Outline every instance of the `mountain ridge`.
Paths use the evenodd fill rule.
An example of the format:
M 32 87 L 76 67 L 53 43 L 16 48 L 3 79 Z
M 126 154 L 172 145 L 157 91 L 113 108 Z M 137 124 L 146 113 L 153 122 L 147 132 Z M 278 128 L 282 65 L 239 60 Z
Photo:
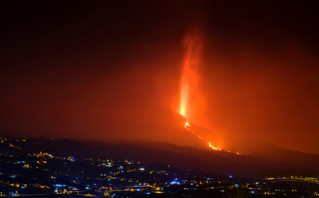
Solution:
M 58 139 L 39 138 L 35 139 L 29 139 L 26 141 L 20 141 L 16 143 L 26 151 L 31 152 L 39 152 L 39 151 L 51 153 L 55 155 L 69 155 L 78 158 L 88 158 L 92 157 L 99 158 L 111 158 L 115 159 L 140 161 L 148 163 L 156 163 L 166 165 L 171 165 L 187 169 L 198 169 L 203 171 L 221 175 L 234 175 L 244 177 L 286 176 L 292 175 L 313 176 L 319 174 L 319 168 L 318 164 L 319 158 L 316 154 L 304 154 L 302 159 L 296 158 L 296 162 L 292 163 L 288 160 L 279 160 L 275 158 L 272 160 L 266 157 L 261 156 L 241 155 L 224 151 L 219 151 L 200 149 L 188 146 L 180 146 L 164 142 L 138 142 L 134 141 L 128 142 L 101 142 L 89 140 L 82 141 L 67 139 Z M 6 150 L 2 148 L 2 153 Z

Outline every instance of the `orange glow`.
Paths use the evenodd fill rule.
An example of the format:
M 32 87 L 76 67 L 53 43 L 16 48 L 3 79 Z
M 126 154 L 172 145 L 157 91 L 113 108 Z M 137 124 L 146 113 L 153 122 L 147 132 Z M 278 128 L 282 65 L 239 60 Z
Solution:
M 199 77 L 198 70 L 200 63 L 200 56 L 202 48 L 202 40 L 200 36 L 199 32 L 192 32 L 187 35 L 184 41 L 184 43 L 186 50 L 186 56 L 184 62 L 182 74 L 180 84 L 180 96 L 179 113 L 183 116 L 189 119 L 195 119 L 195 113 L 199 108 L 203 106 L 203 102 L 201 99 L 201 95 L 199 89 Z M 185 129 L 189 131 L 202 140 L 207 142 L 209 147 L 214 150 L 222 150 L 216 147 L 210 142 L 205 139 L 190 128 L 190 125 L 187 121 L 185 124 Z
M 180 84 L 180 97 L 179 108 L 178 112 L 183 116 L 189 118 L 195 118 L 195 113 L 202 104 L 202 101 L 200 101 L 199 82 L 199 78 L 198 71 L 200 63 L 200 56 L 202 48 L 202 43 L 200 35 L 198 32 L 192 32 L 187 35 L 184 41 L 185 49 L 186 47 L 186 54 L 183 66 L 183 69 Z
M 178 112 L 183 116 L 188 119 L 194 120 L 198 120 L 198 116 L 204 112 L 202 111 L 204 104 L 203 106 L 204 101 L 203 101 L 199 86 L 199 72 L 198 72 L 200 64 L 200 58 L 202 47 L 202 40 L 199 32 L 192 32 L 187 35 L 185 41 L 184 39 L 184 43 L 186 50 L 186 54 L 183 66 L 183 69 L 180 84 L 180 95 L 179 108 Z M 209 141 L 205 138 L 200 135 L 193 130 L 188 122 L 186 122 L 184 127 L 188 131 L 195 135 L 199 139 L 208 143 L 208 147 L 214 150 L 218 151 L 222 151 L 222 149 L 215 146 Z
M 187 129 L 190 125 L 187 121 L 185 124 L 185 128 Z

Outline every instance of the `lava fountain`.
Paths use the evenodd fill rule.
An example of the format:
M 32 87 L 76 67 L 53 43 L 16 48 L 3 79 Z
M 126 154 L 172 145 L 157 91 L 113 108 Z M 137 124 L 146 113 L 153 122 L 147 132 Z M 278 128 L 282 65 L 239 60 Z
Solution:
M 184 41 L 184 45 L 186 49 L 186 54 L 184 62 L 182 74 L 180 84 L 180 100 L 179 113 L 183 116 L 187 118 L 194 116 L 194 109 L 195 104 L 200 96 L 198 88 L 199 78 L 198 71 L 200 63 L 200 56 L 202 48 L 202 42 L 199 33 L 193 32 L 194 33 L 189 33 L 186 37 Z
M 202 41 L 201 36 L 199 32 L 194 31 L 187 34 L 184 41 L 184 45 L 186 49 L 186 54 L 183 66 L 182 74 L 180 82 L 180 94 L 179 107 L 178 112 L 188 120 L 197 120 L 196 115 L 200 112 L 203 107 L 203 98 L 199 88 L 199 83 L 200 77 L 198 72 L 200 64 L 200 57 L 202 49 Z M 216 150 L 223 150 L 216 147 L 209 141 L 197 133 L 191 126 L 188 121 L 186 122 L 184 128 L 188 131 L 195 135 L 199 139 L 206 142 L 211 149 Z

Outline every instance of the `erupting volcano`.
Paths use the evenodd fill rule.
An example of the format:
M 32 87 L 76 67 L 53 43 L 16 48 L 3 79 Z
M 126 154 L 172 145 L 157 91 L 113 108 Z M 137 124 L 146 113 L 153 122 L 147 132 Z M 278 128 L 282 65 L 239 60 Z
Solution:
M 202 47 L 202 41 L 200 33 L 197 30 L 187 34 L 185 38 L 184 43 L 186 50 L 186 54 L 183 66 L 183 69 L 180 84 L 180 90 L 179 113 L 183 116 L 188 120 L 198 120 L 196 116 L 200 111 L 203 106 L 203 98 L 200 92 L 199 85 L 199 76 L 198 71 L 200 64 L 200 58 Z M 217 147 L 216 147 L 209 141 L 191 128 L 191 126 L 188 121 L 185 124 L 185 129 L 193 134 L 198 138 L 203 141 L 207 142 L 210 149 L 217 150 L 223 150 Z

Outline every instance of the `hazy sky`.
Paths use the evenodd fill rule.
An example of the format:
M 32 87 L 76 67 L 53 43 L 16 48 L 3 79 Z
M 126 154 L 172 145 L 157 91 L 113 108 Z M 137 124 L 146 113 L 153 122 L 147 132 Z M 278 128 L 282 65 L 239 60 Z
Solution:
M 34 136 L 105 140 L 160 140 L 185 145 L 195 145 L 190 135 L 183 130 L 184 120 L 173 111 L 177 108 L 178 92 L 185 52 L 183 41 L 188 32 L 198 29 L 201 33 L 203 45 L 201 55 L 201 64 L 198 70 L 200 92 L 204 98 L 203 107 L 196 115 L 197 123 L 211 130 L 213 139 L 220 145 L 229 147 L 242 139 L 257 138 L 284 147 L 302 151 L 319 153 L 317 142 L 319 138 L 319 95 L 318 64 L 319 28 L 316 1 L 179 1 L 161 1 L 49 1 L 34 3 L 24 1 L 7 4 L 1 3 L 0 88 L 0 130 L 5 133 Z

